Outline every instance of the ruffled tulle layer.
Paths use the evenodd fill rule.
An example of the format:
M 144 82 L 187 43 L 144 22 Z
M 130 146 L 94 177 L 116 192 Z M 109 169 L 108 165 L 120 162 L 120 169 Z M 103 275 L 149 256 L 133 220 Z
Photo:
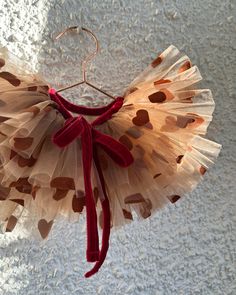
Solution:
M 135 162 L 127 168 L 122 168 L 112 161 L 104 151 L 99 148 L 98 153 L 105 179 L 111 210 L 111 228 L 121 226 L 133 220 L 133 210 L 141 218 L 146 218 L 169 202 L 174 203 L 186 193 L 193 190 L 219 154 L 220 145 L 202 137 L 212 119 L 214 104 L 211 91 L 207 89 L 198 89 L 193 87 L 201 78 L 198 68 L 192 65 L 188 57 L 180 53 L 174 46 L 170 46 L 149 65 L 131 84 L 125 92 L 123 107 L 108 121 L 96 128 L 118 140 L 128 148 L 133 156 Z M 0 74 L 0 217 L 3 231 L 12 231 L 18 221 L 29 230 L 36 229 L 42 238 L 46 238 L 57 216 L 62 215 L 75 222 L 85 210 L 85 198 L 80 138 L 61 150 L 50 139 L 63 125 L 65 120 L 59 110 L 57 104 L 49 98 L 47 84 L 38 78 L 25 72 L 19 61 L 5 50 L 1 50 L 0 59 L 2 68 Z M 103 198 L 95 167 L 92 169 L 92 187 L 97 209 L 100 227 L 102 227 L 102 212 L 99 200 Z

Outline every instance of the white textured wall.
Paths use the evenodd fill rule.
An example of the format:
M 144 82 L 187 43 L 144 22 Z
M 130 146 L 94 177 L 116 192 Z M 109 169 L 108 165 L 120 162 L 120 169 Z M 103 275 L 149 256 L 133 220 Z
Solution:
M 38 0 L 0 0 L 0 42 L 21 57 L 27 60 L 56 86 L 63 79 L 68 82 L 80 79 L 80 61 L 92 43 L 84 36 L 68 36 L 54 44 L 51 38 L 59 31 L 69 25 L 82 25 L 91 29 L 95 32 L 101 43 L 101 53 L 91 65 L 90 79 L 110 92 L 117 95 L 122 94 L 124 88 L 158 53 L 172 43 L 185 51 L 199 67 L 204 79 L 202 86 L 212 89 L 216 103 L 215 115 L 208 134 L 209 138 L 223 144 L 223 149 L 216 164 L 206 175 L 205 179 L 192 194 L 165 209 L 152 218 L 141 223 L 135 223 L 113 234 L 107 260 L 99 273 L 90 279 L 84 279 L 82 274 L 92 266 L 85 261 L 85 233 L 82 219 L 79 224 L 59 223 L 54 227 L 48 240 L 40 244 L 26 239 L 19 232 L 14 235 L 0 236 L 0 294 L 38 295 L 87 294 L 131 295 L 188 294 L 236 295 L 236 234 L 235 157 L 236 89 L 236 0 L 212 0 L 126 1 Z M 86 95 L 91 92 L 88 88 L 80 93 Z

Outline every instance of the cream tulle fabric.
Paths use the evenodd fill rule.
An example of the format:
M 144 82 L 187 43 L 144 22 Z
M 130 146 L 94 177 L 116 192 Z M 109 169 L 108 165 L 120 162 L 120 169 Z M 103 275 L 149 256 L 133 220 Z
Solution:
M 192 86 L 201 79 L 197 66 L 192 66 L 188 57 L 180 53 L 174 46 L 170 46 L 149 65 L 130 85 L 124 95 L 124 105 L 110 120 L 97 128 L 118 140 L 128 147 L 134 158 L 134 162 L 129 168 L 122 168 L 113 162 L 103 151 L 99 149 L 99 155 L 106 183 L 111 208 L 112 228 L 120 226 L 133 220 L 133 210 L 141 218 L 146 218 L 167 203 L 176 201 L 186 193 L 192 191 L 219 153 L 221 146 L 202 137 L 211 121 L 214 103 L 210 89 L 196 89 Z M 0 220 L 3 232 L 12 231 L 18 222 L 29 230 L 35 229 L 42 238 L 46 238 L 56 217 L 63 216 L 74 222 L 85 212 L 85 204 L 80 139 L 75 140 L 68 147 L 61 149 L 51 142 L 52 135 L 62 127 L 65 120 L 57 109 L 57 105 L 48 96 L 48 86 L 46 82 L 27 71 L 24 64 L 3 48 L 0 52 L 0 158 L 1 162 L 0 177 Z M 93 189 L 96 200 L 102 195 L 96 171 L 93 168 Z M 100 202 L 96 202 L 99 222 L 102 228 L 102 216 Z

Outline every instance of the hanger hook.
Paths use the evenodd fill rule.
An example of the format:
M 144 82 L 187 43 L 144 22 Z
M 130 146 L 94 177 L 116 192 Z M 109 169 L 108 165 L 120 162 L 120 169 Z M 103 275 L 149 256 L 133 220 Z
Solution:
M 72 31 L 75 31 L 80 32 L 80 30 L 82 30 L 90 34 L 92 37 L 95 43 L 95 50 L 86 57 L 82 63 L 82 67 L 83 81 L 87 83 L 86 76 L 87 71 L 86 70 L 88 62 L 92 60 L 97 54 L 99 50 L 99 43 L 97 38 L 94 33 L 90 30 L 86 28 L 82 27 L 74 26 L 73 26 L 66 28 L 66 29 L 58 34 L 55 38 L 55 40 L 57 40 L 62 37 L 65 33 Z
M 113 99 L 115 99 L 115 97 L 104 91 L 93 84 L 87 81 L 86 73 L 87 73 L 86 69 L 87 65 L 87 63 L 93 59 L 97 54 L 99 50 L 99 43 L 97 38 L 94 33 L 90 30 L 86 28 L 82 27 L 74 26 L 73 26 L 66 28 L 66 29 L 58 34 L 55 38 L 55 40 L 57 40 L 63 36 L 66 33 L 70 31 L 75 31 L 80 32 L 78 31 L 82 30 L 90 34 L 93 39 L 95 43 L 95 50 L 91 53 L 83 60 L 82 64 L 82 68 L 83 80 L 79 82 L 69 86 L 57 90 L 57 92 L 60 92 L 71 88 L 82 84 L 86 84 L 91 87 L 104 94 L 109 97 Z

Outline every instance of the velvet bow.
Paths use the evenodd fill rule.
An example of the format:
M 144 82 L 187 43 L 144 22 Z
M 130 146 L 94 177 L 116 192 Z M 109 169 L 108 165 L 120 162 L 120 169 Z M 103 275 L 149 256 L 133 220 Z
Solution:
M 81 138 L 83 168 L 86 205 L 87 233 L 87 249 L 86 253 L 87 261 L 92 262 L 96 262 L 93 268 L 85 274 L 85 277 L 89 277 L 98 271 L 105 259 L 109 247 L 110 225 L 110 209 L 109 202 L 105 187 L 105 182 L 99 160 L 98 151 L 98 147 L 104 150 L 112 160 L 122 167 L 127 167 L 133 162 L 133 158 L 127 147 L 115 139 L 95 129 L 95 126 L 102 124 L 111 118 L 111 116 L 119 110 L 123 104 L 123 98 L 119 97 L 117 99 L 107 106 L 99 108 L 91 108 L 75 105 L 66 100 L 53 89 L 49 89 L 50 98 L 57 103 L 59 110 L 66 119 L 63 127 L 54 134 L 52 139 L 55 144 L 61 148 L 65 147 L 78 138 Z M 101 251 L 99 251 L 99 240 L 97 224 L 96 206 L 93 195 L 91 180 L 91 170 L 93 161 L 95 163 L 104 197 L 104 199 L 101 204 L 103 212 L 103 230 Z M 70 114 L 69 110 L 80 114 L 95 115 L 100 115 L 91 124 L 81 115 L 74 117 Z

